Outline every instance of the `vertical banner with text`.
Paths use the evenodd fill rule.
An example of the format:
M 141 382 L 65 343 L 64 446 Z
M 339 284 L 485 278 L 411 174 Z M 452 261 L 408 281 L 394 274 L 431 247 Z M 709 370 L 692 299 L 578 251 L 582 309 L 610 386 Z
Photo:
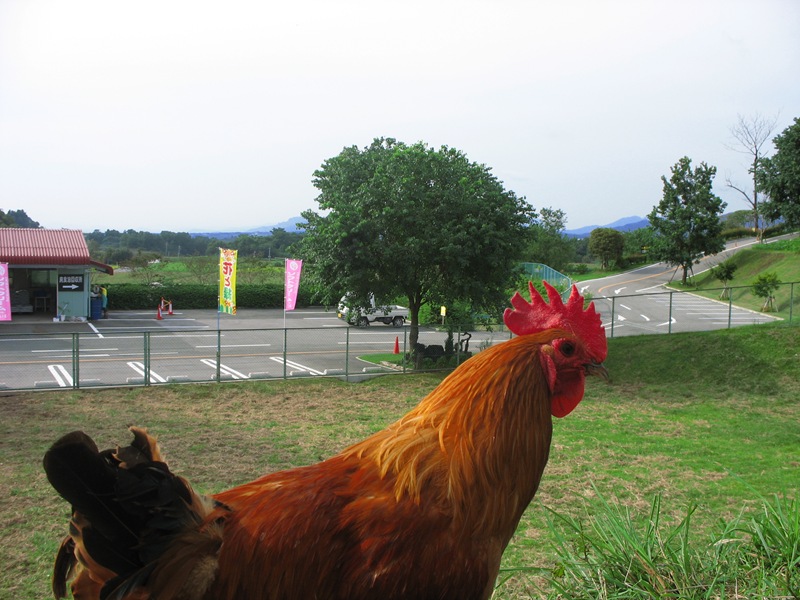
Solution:
M 0 321 L 8 321 L 12 320 L 9 284 L 9 271 L 7 263 L 0 263 Z
M 285 287 L 284 310 L 289 311 L 295 309 L 301 273 L 303 261 L 295 259 L 286 259 L 285 264 Z
M 220 272 L 219 295 L 219 312 L 236 315 L 236 276 L 237 250 L 226 249 L 220 248 L 220 260 L 219 264 Z

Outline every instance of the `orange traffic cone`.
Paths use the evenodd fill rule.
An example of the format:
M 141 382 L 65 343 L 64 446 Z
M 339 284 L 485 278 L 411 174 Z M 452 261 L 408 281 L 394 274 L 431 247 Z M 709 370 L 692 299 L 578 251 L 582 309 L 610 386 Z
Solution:
M 161 305 L 159 304 L 157 309 L 157 313 L 156 320 L 163 320 L 162 313 Z
M 173 308 L 172 301 L 169 301 L 168 306 L 168 315 L 173 315 Z
M 399 342 L 399 336 L 396 336 L 393 353 L 395 354 L 399 354 L 400 353 Z

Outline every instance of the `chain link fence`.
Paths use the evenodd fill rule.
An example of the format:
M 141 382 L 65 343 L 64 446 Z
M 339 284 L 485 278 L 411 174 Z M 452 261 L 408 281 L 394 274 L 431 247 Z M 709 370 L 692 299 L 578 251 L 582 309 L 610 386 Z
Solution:
M 52 326 L 53 333 L 0 334 L 0 389 L 11 390 L 162 385 L 171 383 L 287 379 L 306 377 L 338 377 L 351 380 L 382 373 L 404 373 L 422 368 L 428 370 L 452 368 L 477 352 L 508 339 L 512 334 L 501 324 L 468 331 L 454 326 L 452 336 L 442 330 L 422 328 L 418 360 L 411 353 L 408 327 L 396 328 L 385 326 L 259 329 L 239 328 L 157 327 L 143 331 L 114 328 L 65 333 Z M 593 298 L 609 337 L 722 329 L 738 326 L 796 320 L 800 315 L 800 289 L 796 282 L 782 284 L 774 291 L 766 313 L 767 299 L 755 296 L 750 286 L 681 292 L 673 291 Z

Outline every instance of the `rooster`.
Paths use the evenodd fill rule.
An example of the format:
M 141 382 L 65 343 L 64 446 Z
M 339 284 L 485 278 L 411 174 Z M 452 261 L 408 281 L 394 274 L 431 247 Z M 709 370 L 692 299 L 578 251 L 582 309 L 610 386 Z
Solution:
M 88 435 L 77 431 L 60 438 L 43 457 L 48 479 L 61 496 L 73 505 L 70 529 L 57 554 L 53 580 L 55 598 L 66 598 L 68 581 L 75 599 L 131 600 L 338 599 L 487 599 L 492 593 L 502 555 L 538 486 L 549 455 L 553 417 L 567 416 L 583 398 L 586 375 L 608 376 L 603 365 L 607 352 L 605 333 L 593 304 L 584 309 L 584 300 L 574 286 L 565 304 L 555 289 L 545 283 L 549 304 L 530 283 L 530 303 L 516 292 L 503 319 L 516 337 L 481 352 L 457 368 L 414 409 L 390 426 L 321 463 L 270 474 L 211 497 L 197 493 L 186 480 L 170 472 L 153 437 L 134 426 L 131 446 L 100 452 Z

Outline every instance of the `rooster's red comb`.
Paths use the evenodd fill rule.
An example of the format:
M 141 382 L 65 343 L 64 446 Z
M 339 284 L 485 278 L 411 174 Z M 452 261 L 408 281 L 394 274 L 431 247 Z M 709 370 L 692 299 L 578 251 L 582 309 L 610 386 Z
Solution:
M 517 291 L 511 299 L 512 309 L 506 309 L 504 315 L 504 323 L 515 335 L 523 335 L 536 333 L 550 329 L 560 329 L 573 333 L 583 341 L 594 358 L 602 363 L 607 353 L 606 335 L 599 314 L 592 303 L 584 310 L 584 299 L 573 284 L 567 304 L 563 302 L 558 291 L 546 282 L 542 281 L 549 300 L 549 304 L 544 300 L 533 284 L 529 282 L 531 301 L 526 301 Z

